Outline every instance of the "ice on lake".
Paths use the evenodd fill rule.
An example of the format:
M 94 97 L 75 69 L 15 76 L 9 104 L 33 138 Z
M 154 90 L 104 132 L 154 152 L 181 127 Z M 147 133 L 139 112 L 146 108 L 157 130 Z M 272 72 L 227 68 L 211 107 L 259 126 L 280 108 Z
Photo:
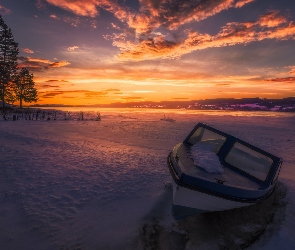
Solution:
M 275 211 L 273 220 L 264 227 L 265 232 L 249 245 L 249 249 L 276 249 L 276 245 L 283 249 L 291 249 L 295 247 L 295 243 L 293 235 L 295 226 L 294 204 L 295 178 L 295 130 L 294 126 L 295 115 L 283 115 L 272 113 L 261 115 L 226 113 L 197 113 L 181 111 L 169 111 L 169 116 L 177 121 L 172 123 L 161 120 L 164 112 L 135 110 L 113 111 L 106 110 L 101 112 L 102 121 L 86 120 L 50 120 L 38 121 L 30 120 L 6 121 L 0 120 L 0 245 L 7 249 L 160 249 L 167 246 L 171 249 L 205 249 L 217 247 L 225 243 L 221 241 L 228 237 L 233 241 L 242 240 L 229 234 L 221 239 L 218 234 L 217 217 L 198 216 L 178 222 L 171 217 L 172 193 L 170 186 L 172 180 L 166 164 L 166 157 L 176 143 L 181 142 L 198 122 L 203 122 L 241 138 L 279 156 L 284 158 L 283 168 L 279 179 L 281 184 L 277 201 L 280 203 Z M 240 227 L 244 226 L 244 233 L 253 231 L 258 222 L 253 220 L 253 225 L 240 223 Z M 204 221 L 211 223 L 201 229 L 200 225 L 205 225 Z M 216 234 L 211 233 L 213 228 L 217 229 Z

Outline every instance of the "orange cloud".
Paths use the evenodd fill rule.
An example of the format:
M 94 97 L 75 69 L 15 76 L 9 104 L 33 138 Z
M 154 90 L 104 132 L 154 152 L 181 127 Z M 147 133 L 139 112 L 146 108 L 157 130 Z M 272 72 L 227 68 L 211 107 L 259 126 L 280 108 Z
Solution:
M 0 14 L 3 15 L 7 15 L 12 13 L 10 9 L 3 7 L 5 6 L 0 5 Z
M 77 27 L 81 25 L 81 21 L 79 17 L 71 17 L 64 15 L 61 17 L 56 16 L 58 15 L 52 14 L 51 13 L 50 18 L 52 18 L 53 19 L 62 21 L 71 25 L 75 27 Z M 90 26 L 95 27 L 95 21 L 91 21 L 90 24 Z
M 159 1 L 151 0 L 140 0 L 140 12 L 133 12 L 127 9 L 122 8 L 113 4 L 109 9 L 118 19 L 127 24 L 129 28 L 134 29 L 135 33 L 140 35 L 145 34 L 150 34 L 154 30 L 162 26 L 171 30 L 175 30 L 185 24 L 194 21 L 201 21 L 222 11 L 227 9 L 236 7 L 233 0 L 211 0 L 204 3 L 199 1 L 189 0 L 180 1 L 176 0 L 163 0 Z M 247 2 L 243 1 L 244 5 L 250 1 Z
M 177 0 L 139 0 L 140 7 L 136 12 L 122 3 L 125 1 L 105 0 L 46 0 L 48 3 L 72 12 L 80 16 L 86 16 L 95 17 L 99 14 L 99 10 L 103 9 L 111 13 L 128 27 L 124 32 L 110 35 L 104 35 L 105 39 L 111 40 L 113 45 L 119 48 L 121 52 L 118 56 L 120 60 L 143 60 L 159 58 L 175 58 L 193 51 L 214 47 L 230 46 L 238 44 L 246 44 L 255 41 L 259 41 L 267 39 L 276 39 L 283 40 L 295 38 L 295 26 L 293 22 L 288 22 L 286 18 L 279 13 L 279 11 L 273 10 L 259 17 L 256 22 L 246 22 L 240 23 L 234 22 L 226 24 L 216 35 L 202 34 L 192 30 L 179 30 L 185 23 L 198 22 L 230 8 L 240 8 L 255 1 L 253 0 L 208 0 L 204 1 L 186 0 L 181 1 Z M 169 37 L 170 33 L 165 35 L 157 33 L 157 29 L 161 27 L 169 31 L 174 30 L 180 31 L 178 38 Z M 75 26 L 79 26 L 79 19 L 74 20 L 63 18 L 63 20 L 68 22 Z M 118 29 L 115 24 L 111 23 L 113 28 Z
M 46 0 L 48 3 L 59 7 L 72 12 L 78 15 L 83 16 L 87 16 L 94 17 L 98 15 L 97 5 L 98 6 L 103 5 L 104 2 L 108 2 L 108 1 L 88 0 L 82 0 L 84 1 L 76 0 Z
M 37 0 L 35 4 L 35 6 L 39 9 L 46 9 L 46 4 L 42 1 L 44 0 Z
M 284 40 L 291 39 L 295 40 L 295 25 L 292 21 L 288 23 L 283 17 L 278 15 L 278 12 L 269 12 L 259 18 L 257 22 L 245 22 L 241 23 L 233 22 L 229 23 L 222 27 L 219 33 L 214 36 L 207 34 L 203 34 L 193 31 L 188 31 L 184 40 L 179 42 L 167 41 L 164 36 L 157 36 L 151 38 L 140 40 L 137 43 L 126 41 L 126 37 L 116 36 L 113 37 L 114 40 L 113 45 L 119 47 L 121 51 L 118 59 L 125 60 L 142 60 L 158 58 L 173 58 L 198 50 L 214 47 L 232 46 L 238 44 L 246 44 L 251 42 L 264 40 L 267 39 L 273 39 Z M 272 20 L 271 25 L 269 22 L 267 27 L 266 25 L 266 20 Z
M 24 57 L 19 57 L 18 59 L 19 63 L 18 67 L 21 68 L 25 67 L 26 68 L 30 71 L 40 71 L 47 70 L 51 68 L 53 68 L 62 67 L 70 64 L 69 62 L 65 61 L 61 61 L 53 62 L 49 60 L 40 58 Z
M 63 21 L 75 27 L 76 27 L 80 26 L 81 22 L 80 18 L 78 17 L 74 18 L 72 17 L 66 16 L 62 18 L 62 22 Z
M 51 64 L 52 62 L 51 61 L 46 59 L 36 58 L 26 57 L 26 60 L 29 62 L 34 62 L 47 64 Z
M 59 20 L 61 19 L 54 14 L 52 14 L 51 13 L 50 18 L 58 20 Z
M 54 67 L 52 68 L 61 67 L 71 64 L 69 62 L 65 61 L 61 61 L 57 62 L 54 62 L 50 64 L 49 63 L 49 67 Z
M 120 20 L 125 23 L 138 34 L 137 36 L 149 34 L 154 30 L 162 26 L 171 30 L 175 30 L 187 23 L 203 20 L 220 12 L 232 8 L 240 8 L 245 5 L 254 1 L 255 0 L 241 0 L 235 3 L 235 0 L 213 0 L 203 1 L 185 0 L 181 1 L 175 0 L 139 0 L 140 6 L 139 12 L 134 12 L 112 4 L 112 7 L 108 9 Z
M 291 74 L 295 74 L 295 66 L 289 66 L 286 68 L 290 68 L 290 71 L 287 73 Z
M 90 26 L 95 29 L 97 28 L 97 21 L 95 20 L 90 20 Z
M 165 1 L 166 0 L 139 0 L 141 6 L 141 10 L 143 11 L 147 10 L 146 9 L 150 11 L 153 16 L 158 16 L 159 14 L 159 10 L 161 6 Z
M 279 15 L 279 11 L 271 11 L 265 14 L 260 17 L 257 23 L 262 26 L 271 27 L 276 27 L 287 22 L 286 18 L 283 16 Z
M 72 47 L 68 47 L 67 50 L 69 51 L 73 51 L 79 48 L 78 46 L 70 46 Z
M 129 46 L 124 46 L 124 44 L 114 43 L 114 45 L 116 45 L 123 51 L 119 56 L 120 59 L 127 59 L 140 60 L 151 59 L 161 57 L 178 57 L 177 50 L 179 46 L 176 42 L 170 41 L 165 40 L 163 37 L 157 36 L 157 37 L 144 40 L 143 40 L 138 44 L 134 45 L 134 46 L 131 50 L 127 50 Z
M 193 21 L 199 21 L 203 20 L 220 12 L 228 9 L 235 6 L 233 5 L 234 1 L 232 0 L 226 0 L 208 1 L 204 3 L 197 1 L 187 1 L 179 2 L 175 0 L 177 3 L 177 8 L 173 9 L 174 8 L 168 8 L 162 12 L 162 16 L 166 18 L 164 19 L 167 23 L 168 27 L 172 29 L 176 29 L 180 26 L 186 23 Z M 181 15 L 178 14 L 181 13 Z M 164 6 L 167 7 L 169 6 Z
M 120 30 L 120 27 L 113 23 L 111 23 L 112 28 L 119 30 Z
M 247 4 L 256 1 L 254 0 L 242 0 L 238 1 L 235 5 L 236 8 L 240 8 Z
M 235 0 L 209 0 L 204 3 L 203 1 L 185 0 L 181 1 L 175 0 L 139 0 L 140 7 L 138 12 L 133 11 L 129 8 L 119 5 L 118 1 L 110 0 L 86 0 L 82 1 L 78 0 L 46 0 L 48 3 L 72 12 L 80 16 L 85 16 L 96 17 L 99 13 L 100 8 L 110 12 L 122 22 L 127 24 L 129 28 L 134 29 L 136 34 L 144 34 L 149 33 L 153 30 L 161 26 L 171 29 L 176 29 L 180 26 L 186 23 L 203 20 L 224 10 L 231 8 L 240 8 L 249 3 L 253 2 L 253 0 L 241 0 L 235 3 Z
M 295 31 L 295 24 L 294 22 L 290 22 L 289 24 L 285 26 L 281 26 L 273 30 L 270 30 L 262 32 L 259 33 L 259 39 L 257 40 L 272 39 L 279 39 L 281 40 L 294 39 Z
M 34 51 L 28 48 L 22 48 L 21 50 L 26 53 L 28 53 L 33 54 L 34 52 Z

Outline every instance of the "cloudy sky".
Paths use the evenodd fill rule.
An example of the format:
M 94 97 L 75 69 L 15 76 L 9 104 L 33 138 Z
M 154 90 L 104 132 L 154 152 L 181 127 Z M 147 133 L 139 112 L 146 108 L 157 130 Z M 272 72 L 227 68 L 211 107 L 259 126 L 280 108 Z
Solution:
M 15 39 L 19 44 L 19 66 L 28 68 L 32 73 L 39 93 L 39 104 L 92 104 L 135 101 L 190 100 L 213 98 L 239 98 L 246 97 L 279 98 L 295 96 L 295 0 L 122 0 L 0 0 L 0 12 L 3 19 L 11 29 Z

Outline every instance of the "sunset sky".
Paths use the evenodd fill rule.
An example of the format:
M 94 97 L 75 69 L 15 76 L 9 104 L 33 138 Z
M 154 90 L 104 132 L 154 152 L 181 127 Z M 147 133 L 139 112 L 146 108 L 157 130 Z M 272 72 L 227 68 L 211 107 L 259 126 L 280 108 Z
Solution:
M 131 0 L 0 0 L 0 14 L 13 33 L 15 41 L 19 43 L 19 67 L 26 67 L 33 75 L 39 95 L 38 104 L 95 104 L 137 101 L 151 101 L 192 100 L 212 98 L 239 98 L 246 97 L 279 98 L 295 96 L 295 0 Z

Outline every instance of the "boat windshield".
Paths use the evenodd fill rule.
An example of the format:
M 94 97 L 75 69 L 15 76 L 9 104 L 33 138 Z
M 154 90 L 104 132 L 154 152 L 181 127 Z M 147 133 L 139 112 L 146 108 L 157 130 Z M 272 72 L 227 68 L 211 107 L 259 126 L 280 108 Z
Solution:
M 203 169 L 209 173 L 214 173 L 223 174 L 224 170 L 221 164 L 217 155 L 218 152 L 225 141 L 225 137 L 220 135 L 205 128 L 199 127 L 193 134 L 189 139 L 188 142 L 191 145 L 190 150 L 190 155 L 195 165 Z
M 188 140 L 188 143 L 192 146 L 198 143 L 210 143 L 212 146 L 214 153 L 216 153 L 216 155 L 224 143 L 226 139 L 226 137 L 202 127 L 199 127 L 194 133 Z
M 208 172 L 223 173 L 218 165 L 220 166 L 219 161 L 217 158 L 217 154 L 227 139 L 226 136 L 221 135 L 208 129 L 203 127 L 199 127 L 189 138 L 187 141 L 191 146 L 191 156 L 193 156 L 194 161 L 195 165 L 202 167 Z M 233 145 L 229 151 L 223 159 L 227 163 L 236 168 L 262 181 L 265 181 L 267 177 L 271 167 L 273 163 L 273 159 L 239 142 L 235 141 Z M 214 164 L 207 159 L 215 160 L 217 164 Z M 208 162 L 210 168 L 205 166 L 208 166 L 203 162 Z M 216 167 L 212 168 L 212 167 L 216 165 Z
M 235 142 L 234 145 L 227 155 L 225 159 L 226 162 L 239 169 L 249 174 L 262 181 L 265 181 L 266 179 L 270 169 L 273 163 L 272 159 L 238 142 Z

